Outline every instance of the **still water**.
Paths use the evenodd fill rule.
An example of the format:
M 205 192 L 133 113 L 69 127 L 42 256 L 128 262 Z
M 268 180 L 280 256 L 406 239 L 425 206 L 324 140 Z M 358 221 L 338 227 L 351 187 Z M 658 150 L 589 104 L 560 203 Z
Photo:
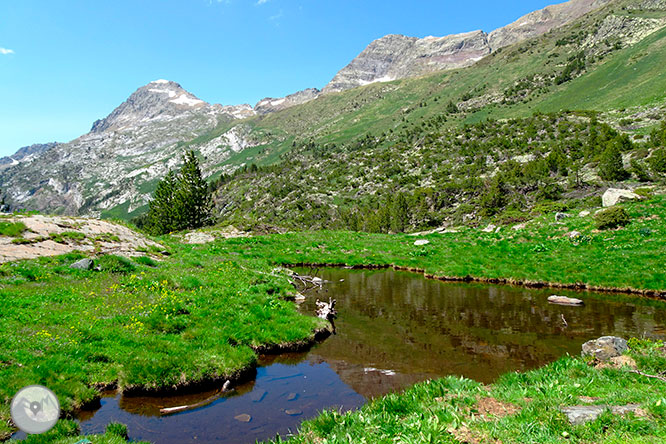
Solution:
M 249 443 L 295 432 L 300 422 L 327 408 L 347 410 L 359 407 L 370 399 L 424 380 L 454 374 L 489 383 L 505 372 L 523 371 L 543 365 L 567 354 L 579 354 L 582 342 L 604 335 L 666 337 L 666 304 L 624 296 L 587 293 L 556 292 L 584 299 L 585 307 L 570 307 L 547 304 L 546 299 L 553 291 L 500 286 L 448 283 L 425 279 L 418 274 L 388 270 L 375 271 L 335 269 L 303 270 L 299 273 L 319 276 L 328 281 L 322 290 L 307 292 L 308 299 L 299 308 L 305 313 L 314 313 L 315 299 L 336 298 L 339 316 L 336 322 L 337 334 L 305 353 L 262 358 L 254 381 L 243 385 L 223 397 L 215 398 L 216 390 L 172 397 L 123 396 L 115 394 L 102 398 L 99 409 L 80 413 L 82 433 L 101 433 L 110 421 L 127 423 L 131 439 L 165 443 L 207 442 L 230 443 Z M 168 416 L 160 416 L 159 408 L 193 404 L 205 400 L 210 402 L 196 409 Z

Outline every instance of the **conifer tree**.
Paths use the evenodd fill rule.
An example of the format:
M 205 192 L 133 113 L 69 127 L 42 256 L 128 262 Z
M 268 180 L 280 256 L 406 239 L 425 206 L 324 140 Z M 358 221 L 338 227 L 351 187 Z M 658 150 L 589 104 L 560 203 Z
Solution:
M 147 219 L 147 227 L 150 232 L 154 234 L 163 234 L 178 230 L 177 222 L 175 216 L 175 204 L 174 199 L 177 182 L 176 177 L 173 171 L 169 171 L 162 181 L 159 182 L 153 195 Z
M 409 207 L 406 199 L 403 193 L 399 193 L 394 201 L 392 206 L 391 229 L 394 232 L 404 232 L 407 228 L 409 224 Z
M 176 211 L 175 217 L 179 229 L 188 229 L 199 228 L 209 223 L 212 216 L 212 199 L 206 181 L 203 179 L 198 160 L 193 150 L 189 150 L 183 157 L 183 165 L 178 176 L 176 191 L 174 198 L 175 209 Z
M 602 154 L 598 167 L 599 175 L 603 180 L 612 181 L 620 181 L 626 179 L 628 175 L 627 171 L 624 168 L 621 154 L 617 147 L 617 145 L 613 143 L 606 148 Z

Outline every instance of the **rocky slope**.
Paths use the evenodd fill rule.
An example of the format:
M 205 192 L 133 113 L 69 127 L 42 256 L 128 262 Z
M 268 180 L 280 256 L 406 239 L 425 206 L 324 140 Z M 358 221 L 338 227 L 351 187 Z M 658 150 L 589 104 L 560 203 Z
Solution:
M 174 82 L 158 80 L 141 87 L 107 117 L 94 123 L 90 132 L 70 142 L 32 150 L 32 155 L 12 156 L 13 162 L 0 171 L 0 186 L 12 208 L 27 208 L 44 212 L 97 215 L 118 205 L 126 204 L 125 211 L 129 213 L 146 204 L 154 183 L 179 162 L 183 144 L 225 122 L 255 114 L 249 105 L 231 106 L 211 105 L 197 98 Z M 242 144 L 235 136 L 228 138 L 224 136 L 205 152 L 205 165 L 220 163 Z
M 421 39 L 399 35 L 388 35 L 373 42 L 347 66 L 340 71 L 323 90 L 324 93 L 341 91 L 373 83 L 423 75 L 442 70 L 469 66 L 492 52 L 509 45 L 538 36 L 572 21 L 593 10 L 608 4 L 614 0 L 571 0 L 565 3 L 549 6 L 541 10 L 530 13 L 513 23 L 487 34 L 482 31 L 478 31 L 442 37 L 428 37 Z

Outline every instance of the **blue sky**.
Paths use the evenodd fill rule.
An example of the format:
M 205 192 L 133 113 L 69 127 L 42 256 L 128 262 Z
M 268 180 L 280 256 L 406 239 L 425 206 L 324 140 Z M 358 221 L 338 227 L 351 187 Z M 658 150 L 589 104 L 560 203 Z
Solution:
M 6 0 L 0 0 L 0 156 L 11 154 L 21 146 L 52 141 L 66 142 L 87 132 L 94 120 L 104 117 L 139 87 L 153 80 L 163 78 L 175 81 L 204 101 L 226 104 L 255 103 L 265 97 L 278 97 L 309 87 L 322 87 L 374 39 L 393 33 L 419 37 L 444 35 L 481 29 L 488 32 L 513 21 L 522 15 L 558 1 L 538 0 L 517 0 L 501 2 L 489 0 L 418 0 L 406 1 L 376 0 Z

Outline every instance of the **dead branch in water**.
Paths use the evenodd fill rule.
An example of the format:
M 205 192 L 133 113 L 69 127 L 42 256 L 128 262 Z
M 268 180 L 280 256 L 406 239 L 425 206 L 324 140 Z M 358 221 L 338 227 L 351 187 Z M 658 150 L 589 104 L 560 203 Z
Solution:
M 300 275 L 294 272 L 290 276 L 291 281 L 294 286 L 299 290 L 299 284 L 303 286 L 302 291 L 306 291 L 310 288 L 317 288 L 321 289 L 323 285 L 324 280 L 318 277 L 314 277 L 305 275 Z
M 232 383 L 228 380 L 224 383 L 223 387 L 210 397 L 202 401 L 193 404 L 174 407 L 164 408 L 160 408 L 160 415 L 166 415 L 191 410 L 207 405 L 218 399 L 221 395 L 228 391 L 231 384 Z

